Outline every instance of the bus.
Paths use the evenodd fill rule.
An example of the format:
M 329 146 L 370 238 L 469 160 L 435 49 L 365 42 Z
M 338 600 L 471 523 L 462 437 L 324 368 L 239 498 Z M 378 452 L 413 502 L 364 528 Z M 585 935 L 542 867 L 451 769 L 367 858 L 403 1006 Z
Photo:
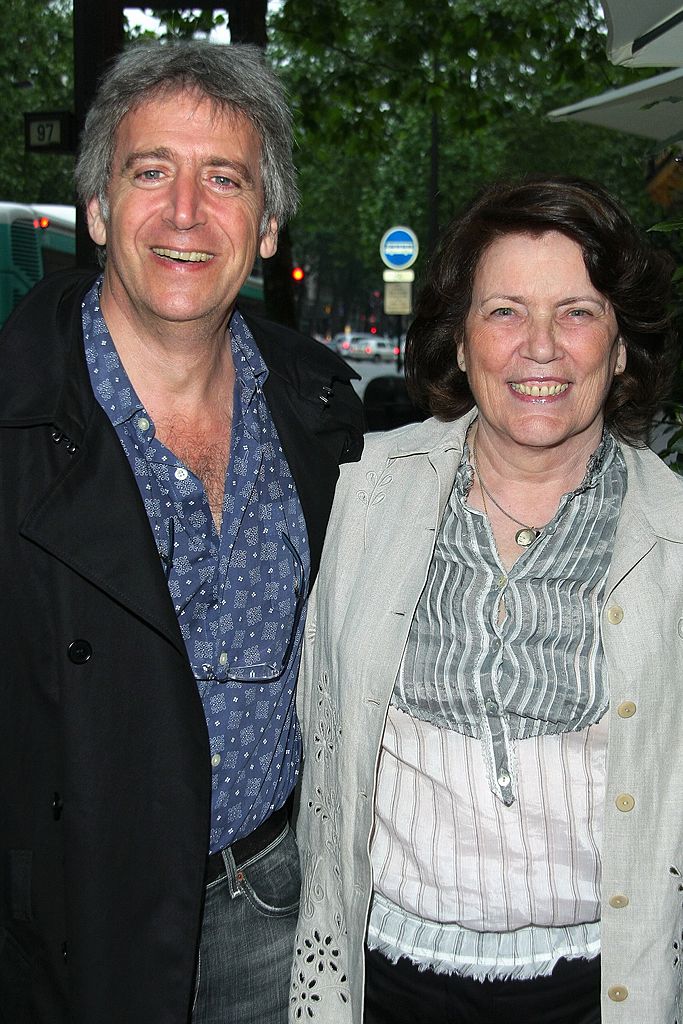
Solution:
M 0 202 L 0 327 L 21 298 L 47 273 L 76 265 L 76 211 L 74 206 L 54 204 L 22 204 L 10 202 Z M 260 258 L 240 291 L 239 301 L 241 310 L 264 315 L 264 288 Z
M 23 296 L 48 272 L 75 265 L 75 207 L 55 204 L 22 204 L 10 202 L 0 202 L 0 324 L 4 323 L 12 310 Z

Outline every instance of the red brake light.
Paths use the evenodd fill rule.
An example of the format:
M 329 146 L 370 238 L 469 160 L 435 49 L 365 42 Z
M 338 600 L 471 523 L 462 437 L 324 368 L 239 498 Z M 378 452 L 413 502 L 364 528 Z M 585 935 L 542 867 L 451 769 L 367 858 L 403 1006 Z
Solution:
M 365 353 L 369 355 L 372 354 L 372 349 L 370 346 L 366 346 L 365 349 Z
M 394 346 L 393 350 L 393 354 L 395 355 L 399 355 L 400 351 L 400 349 L 398 346 Z
M 45 229 L 49 227 L 50 222 L 48 217 L 42 216 L 34 219 L 33 224 L 34 228 Z

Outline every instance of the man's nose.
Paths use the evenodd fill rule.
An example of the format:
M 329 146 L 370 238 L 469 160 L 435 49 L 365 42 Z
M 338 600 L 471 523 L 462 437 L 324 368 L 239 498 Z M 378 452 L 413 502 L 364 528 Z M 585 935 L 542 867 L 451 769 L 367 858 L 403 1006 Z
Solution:
M 201 185 L 192 174 L 184 174 L 180 172 L 176 177 L 169 192 L 169 200 L 168 211 L 166 217 L 176 229 L 187 230 L 204 222 L 205 218 Z

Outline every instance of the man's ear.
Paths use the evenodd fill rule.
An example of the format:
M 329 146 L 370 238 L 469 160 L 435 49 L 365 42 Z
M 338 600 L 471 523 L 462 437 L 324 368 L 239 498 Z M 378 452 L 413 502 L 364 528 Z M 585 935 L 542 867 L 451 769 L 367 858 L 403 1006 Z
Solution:
M 88 203 L 86 208 L 88 228 L 90 236 L 95 244 L 101 246 L 106 245 L 106 240 L 107 234 L 105 221 L 103 216 L 99 199 L 93 196 Z
M 278 234 L 278 224 L 276 218 L 271 218 L 266 231 L 261 237 L 259 251 L 261 258 L 266 259 L 272 257 L 277 250 Z

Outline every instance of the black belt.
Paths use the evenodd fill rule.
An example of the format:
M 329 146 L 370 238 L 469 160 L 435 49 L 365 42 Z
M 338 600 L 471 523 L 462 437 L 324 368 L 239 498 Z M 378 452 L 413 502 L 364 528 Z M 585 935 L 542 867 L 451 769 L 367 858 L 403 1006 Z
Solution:
M 282 833 L 288 822 L 288 803 L 281 808 L 275 811 L 253 831 L 245 837 L 237 840 L 228 847 L 237 867 L 261 852 Z M 222 852 L 217 852 L 209 855 L 207 862 L 206 883 L 207 885 L 226 875 L 227 872 Z

